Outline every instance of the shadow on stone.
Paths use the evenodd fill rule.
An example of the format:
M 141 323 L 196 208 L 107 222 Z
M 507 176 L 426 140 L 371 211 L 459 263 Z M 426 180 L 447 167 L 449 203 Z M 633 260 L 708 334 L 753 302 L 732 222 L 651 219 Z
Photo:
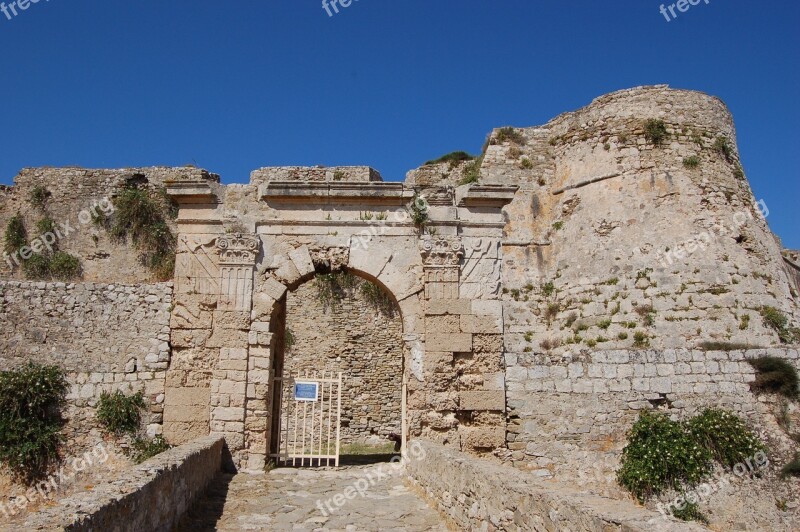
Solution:
M 213 531 L 217 530 L 217 525 L 223 513 L 229 490 L 229 486 L 235 475 L 225 472 L 219 474 L 209 485 L 206 491 L 192 506 L 174 530 L 174 532 L 194 532 Z
M 340 466 L 353 466 L 370 465 L 389 462 L 396 456 L 399 458 L 399 453 L 389 453 L 385 454 L 368 454 L 340 455 Z

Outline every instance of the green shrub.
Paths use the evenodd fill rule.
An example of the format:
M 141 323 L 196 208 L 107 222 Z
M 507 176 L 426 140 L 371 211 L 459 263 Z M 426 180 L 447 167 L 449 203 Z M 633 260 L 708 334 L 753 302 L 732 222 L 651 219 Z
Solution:
M 640 331 L 636 331 L 634 334 L 634 347 L 641 348 L 646 348 L 650 346 L 649 338 L 644 332 Z
M 779 310 L 770 306 L 763 306 L 760 311 L 765 326 L 769 327 L 776 331 L 782 343 L 790 343 L 800 341 L 795 330 L 788 327 L 789 323 L 788 317 Z
M 666 125 L 662 120 L 654 119 L 650 119 L 645 122 L 644 129 L 645 138 L 651 143 L 656 146 L 660 146 L 668 136 Z
M 27 244 L 27 234 L 22 216 L 19 213 L 9 220 L 4 235 L 4 248 L 7 253 L 12 254 L 19 251 L 19 249 Z
M 424 165 L 430 165 L 446 163 L 450 163 L 451 168 L 455 166 L 461 162 L 474 160 L 476 157 L 466 152 L 462 151 L 454 151 L 438 158 L 433 160 L 427 161 Z
M 762 442 L 753 434 L 735 414 L 721 409 L 706 409 L 699 415 L 683 423 L 672 421 L 666 414 L 642 412 L 628 435 L 628 445 L 623 449 L 621 467 L 617 473 L 617 481 L 638 498 L 641 502 L 668 489 L 679 491 L 686 485 L 694 486 L 712 472 L 714 460 L 729 468 L 744 462 L 766 449 Z
M 50 279 L 50 258 L 42 254 L 33 254 L 29 259 L 25 260 L 22 264 L 23 271 L 27 279 L 40 280 Z
M 703 341 L 698 346 L 699 349 L 707 351 L 724 351 L 745 350 L 754 348 L 756 347 L 749 344 L 713 341 Z
M 102 392 L 97 408 L 97 416 L 98 420 L 108 432 L 116 435 L 129 434 L 134 434 L 139 430 L 141 421 L 141 411 L 146 405 L 142 391 L 132 396 L 125 396 L 121 391 L 117 391 L 112 394 Z
M 698 505 L 687 501 L 680 509 L 676 507 L 672 507 L 671 512 L 673 516 L 683 521 L 696 521 L 708 525 L 710 520 L 700 511 Z
M 82 273 L 82 266 L 79 258 L 64 252 L 56 251 L 49 260 L 49 273 L 51 278 L 64 281 L 79 278 Z
M 40 235 L 46 233 L 54 233 L 56 228 L 55 222 L 49 217 L 44 218 L 39 220 L 36 225 L 37 231 Z
M 477 183 L 480 178 L 480 171 L 483 161 L 483 155 L 464 166 L 461 180 L 458 185 L 464 185 Z
M 164 199 L 163 195 L 154 197 L 144 190 L 136 188 L 127 188 L 114 199 L 115 213 L 110 231 L 113 237 L 120 240 L 130 239 L 140 251 L 140 261 L 160 280 L 169 280 L 173 275 L 177 239 L 166 223 L 166 218 L 171 212 L 171 205 Z
M 562 221 L 557 221 L 552 224 L 553 229 L 557 231 L 563 229 L 564 225 L 564 222 Z
M 795 455 L 792 461 L 782 468 L 781 473 L 781 478 L 784 479 L 788 478 L 789 476 L 800 477 L 800 453 Z
M 0 462 L 11 470 L 16 478 L 30 482 L 46 474 L 52 465 L 58 461 L 58 451 L 60 440 L 60 430 L 63 424 L 61 416 L 67 385 L 63 370 L 55 366 L 44 366 L 31 363 L 16 370 L 0 372 Z
M 709 450 L 697 444 L 678 422 L 674 422 L 665 415 L 645 411 L 641 413 L 639 418 L 633 426 L 628 436 L 628 445 L 623 449 L 620 469 L 617 473 L 617 481 L 642 502 L 652 496 L 657 495 L 669 488 L 679 490 L 682 484 L 696 484 L 712 470 L 712 455 Z
M 51 255 L 44 253 L 34 254 L 28 259 L 23 262 L 22 265 L 26 278 L 38 280 L 59 280 L 63 281 L 72 280 L 80 277 L 82 273 L 82 268 L 80 259 L 65 252 L 57 251 Z
M 715 141 L 713 148 L 729 162 L 731 162 L 733 157 L 733 150 L 727 138 L 723 136 L 719 136 Z
M 160 434 L 151 440 L 143 438 L 136 438 L 132 443 L 130 450 L 130 456 L 134 463 L 139 464 L 147 460 L 172 448 Z
M 709 408 L 687 422 L 687 429 L 694 439 L 712 452 L 715 460 L 724 465 L 731 468 L 739 463 L 743 463 L 748 458 L 752 457 L 758 452 L 767 450 L 757 436 L 750 431 L 739 417 L 727 410 Z
M 752 391 L 756 393 L 775 393 L 791 399 L 796 399 L 800 398 L 800 380 L 796 369 L 789 361 L 776 357 L 767 356 L 759 358 L 747 359 L 748 363 L 756 370 L 756 380 L 750 385 Z
M 508 141 L 514 144 L 521 145 L 525 145 L 527 142 L 524 136 L 518 131 L 512 127 L 504 127 L 499 129 L 494 141 L 498 144 L 502 144 Z
M 697 156 L 691 156 L 683 159 L 683 164 L 685 168 L 692 169 L 696 169 L 700 164 L 700 158 Z
M 618 339 L 622 341 L 627 340 L 629 336 L 627 332 L 620 332 L 618 335 Z
M 284 346 L 286 350 L 290 350 L 295 344 L 296 340 L 293 330 L 287 327 L 285 330 L 284 341 Z
M 541 285 L 541 292 L 544 297 L 548 297 L 552 296 L 555 292 L 555 287 L 553 283 L 552 282 L 548 282 Z
M 532 169 L 534 166 L 534 164 L 530 158 L 526 157 L 525 157 L 520 160 L 520 167 L 523 169 Z
M 42 208 L 44 207 L 51 194 L 44 186 L 35 186 L 31 191 L 29 197 L 30 202 L 35 206 Z
M 411 218 L 413 223 L 419 228 L 424 227 L 428 220 L 428 214 L 429 206 L 424 197 L 416 193 L 411 203 L 407 209 Z

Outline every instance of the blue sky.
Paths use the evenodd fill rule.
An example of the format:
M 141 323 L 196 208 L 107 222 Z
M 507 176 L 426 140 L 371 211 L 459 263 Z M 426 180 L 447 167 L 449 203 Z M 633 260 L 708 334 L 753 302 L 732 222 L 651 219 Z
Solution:
M 788 247 L 800 248 L 800 218 L 796 204 L 800 191 L 800 121 L 798 57 L 800 50 L 800 4 L 796 1 L 709 0 L 668 23 L 658 11 L 662 0 L 568 1 L 514 0 L 360 0 L 330 18 L 317 0 L 169 0 L 42 0 L 9 20 L 0 12 L 0 183 L 10 183 L 21 167 L 40 165 L 102 167 L 196 164 L 222 175 L 224 182 L 246 182 L 252 168 L 277 165 L 369 165 L 379 169 L 387 180 L 397 180 L 426 160 L 457 149 L 478 152 L 486 134 L 495 126 L 535 126 L 608 92 L 637 85 L 663 83 L 721 96 L 734 113 L 744 165 L 757 197 L 765 199 L 770 209 L 769 223 Z

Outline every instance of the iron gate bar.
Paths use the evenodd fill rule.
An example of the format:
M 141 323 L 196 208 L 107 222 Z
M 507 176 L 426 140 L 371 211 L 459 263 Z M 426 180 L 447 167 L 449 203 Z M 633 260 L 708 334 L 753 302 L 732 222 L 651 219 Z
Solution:
M 333 461 L 334 467 L 339 467 L 341 444 L 341 408 L 342 372 L 329 374 L 323 370 L 321 375 L 305 372 L 301 375 L 273 378 L 273 385 L 277 387 L 279 400 L 278 431 L 278 452 L 270 454 L 270 458 L 274 458 L 277 465 L 306 466 L 314 466 L 315 462 L 321 467 L 324 460 L 327 468 Z M 312 382 L 318 385 L 316 400 L 297 400 L 294 396 L 297 382 Z M 316 442 L 317 431 L 320 437 Z M 303 412 L 300 414 L 301 402 Z M 334 413 L 336 417 L 334 426 Z

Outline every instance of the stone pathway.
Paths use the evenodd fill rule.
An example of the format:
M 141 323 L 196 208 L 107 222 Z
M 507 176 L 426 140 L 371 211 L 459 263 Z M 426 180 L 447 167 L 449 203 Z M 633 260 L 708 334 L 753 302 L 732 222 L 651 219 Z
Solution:
M 402 531 L 444 531 L 448 530 L 439 514 L 405 485 L 403 472 L 395 470 L 392 464 L 385 463 L 376 465 L 347 467 L 337 470 L 280 468 L 263 475 L 223 475 L 212 484 L 203 499 L 191 509 L 177 530 L 181 532 L 228 531 Z

